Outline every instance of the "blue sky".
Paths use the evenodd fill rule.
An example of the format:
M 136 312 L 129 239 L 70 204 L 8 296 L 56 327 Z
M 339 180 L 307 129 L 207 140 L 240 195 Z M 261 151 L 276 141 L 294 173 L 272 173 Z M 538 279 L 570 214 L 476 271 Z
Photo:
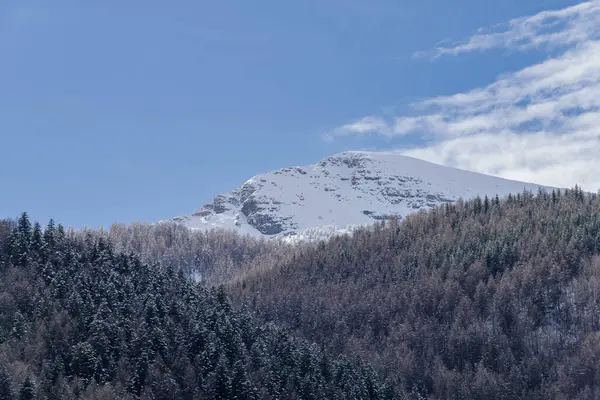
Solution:
M 503 88 L 523 87 L 520 71 L 571 55 L 583 46 L 588 56 L 595 48 L 600 20 L 596 8 L 571 9 L 580 2 L 555 0 L 521 1 L 360 0 L 252 1 L 105 1 L 100 2 L 3 0 L 0 4 L 0 173 L 1 184 L 0 217 L 12 217 L 24 210 L 43 222 L 51 217 L 73 227 L 108 226 L 111 222 L 154 221 L 192 212 L 218 193 L 231 190 L 255 174 L 280 167 L 313 163 L 328 155 L 348 149 L 396 149 L 432 161 L 493 174 L 551 184 L 578 181 L 595 190 L 600 180 L 589 176 L 594 159 L 580 163 L 581 146 L 594 146 L 597 135 L 566 155 L 574 169 L 556 182 L 556 171 L 564 171 L 565 165 L 538 166 L 550 153 L 542 151 L 564 136 L 558 147 L 567 149 L 581 130 L 546 132 L 527 132 L 484 122 L 485 132 L 468 128 L 479 124 L 488 111 L 508 100 L 489 96 Z M 476 153 L 484 139 L 489 153 L 500 146 L 516 158 L 514 149 L 532 148 L 507 165 L 501 153 L 492 164 L 488 153 Z M 578 88 L 596 85 L 596 64 L 590 61 L 590 72 L 575 82 Z M 568 10 L 543 21 L 522 19 L 547 10 Z M 531 91 L 522 105 L 527 114 L 539 95 Z M 543 38 L 547 32 L 565 33 L 565 42 Z M 457 93 L 471 96 L 468 108 L 454 101 Z M 514 26 L 527 28 L 525 37 L 516 37 Z M 469 134 L 465 136 L 451 136 L 458 126 Z M 462 146 L 475 156 L 456 156 Z M 582 110 L 595 112 L 595 104 L 584 103 Z M 537 83 L 547 76 L 534 76 Z

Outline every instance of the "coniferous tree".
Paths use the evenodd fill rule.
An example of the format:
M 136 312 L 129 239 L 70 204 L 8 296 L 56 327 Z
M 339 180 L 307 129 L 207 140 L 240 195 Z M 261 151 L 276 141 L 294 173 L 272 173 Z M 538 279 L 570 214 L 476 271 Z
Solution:
M 35 382 L 32 377 L 28 375 L 23 383 L 19 392 L 19 400 L 35 400 L 36 398 L 36 387 Z
M 7 370 L 4 366 L 0 366 L 0 400 L 14 400 L 14 395 L 11 378 Z
M 37 254 L 40 254 L 42 250 L 43 246 L 43 235 L 42 231 L 41 226 L 38 222 L 35 222 L 33 226 L 32 236 L 31 243 L 32 251 Z
M 26 333 L 27 329 L 26 325 L 27 325 L 25 318 L 21 312 L 18 311 L 14 314 L 13 319 L 12 330 L 11 332 L 14 337 L 18 339 L 23 337 Z
M 231 374 L 227 367 L 227 363 L 225 358 L 221 358 L 218 363 L 216 370 L 214 374 L 213 393 L 213 398 L 216 400 L 227 400 L 231 398 L 232 392 Z
M 17 228 L 12 231 L 10 241 L 10 247 L 11 259 L 14 265 L 21 267 L 27 267 L 30 254 L 30 249 L 32 237 L 32 227 L 27 213 L 23 212 L 17 222 Z
M 94 376 L 98 362 L 97 357 L 93 348 L 88 342 L 81 342 L 74 346 L 71 353 L 71 369 L 74 375 L 81 378 L 86 382 L 89 383 Z
M 255 393 L 244 366 L 240 361 L 236 361 L 233 366 L 233 375 L 231 383 L 231 399 L 242 400 L 253 400 L 257 399 L 257 394 Z
M 55 223 L 53 219 L 50 219 L 44 230 L 43 235 L 44 244 L 49 247 L 53 247 L 55 243 L 56 228 Z

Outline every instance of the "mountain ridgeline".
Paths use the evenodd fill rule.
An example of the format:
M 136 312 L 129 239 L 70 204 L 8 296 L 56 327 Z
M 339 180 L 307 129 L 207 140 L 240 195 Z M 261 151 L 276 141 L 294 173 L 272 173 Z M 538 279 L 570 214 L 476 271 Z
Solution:
M 446 203 L 452 203 L 461 198 L 504 196 L 526 190 L 536 192 L 541 186 L 443 166 L 391 152 L 360 152 L 355 151 L 341 153 L 328 157 L 313 165 L 280 169 L 255 176 L 233 191 L 218 196 L 192 214 L 173 219 L 192 229 L 205 230 L 224 228 L 261 238 L 285 238 L 293 241 L 321 239 L 334 233 L 345 232 L 354 227 L 368 225 L 391 217 L 402 218 L 417 211 L 430 209 Z

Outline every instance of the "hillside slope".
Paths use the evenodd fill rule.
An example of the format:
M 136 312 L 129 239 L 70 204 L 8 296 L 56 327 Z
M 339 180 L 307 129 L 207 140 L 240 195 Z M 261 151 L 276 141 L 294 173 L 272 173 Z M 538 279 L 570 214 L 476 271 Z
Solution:
M 360 356 L 370 361 L 408 393 L 421 393 L 416 398 L 445 399 L 598 399 L 600 391 L 600 198 L 577 190 L 534 196 L 530 194 L 511 196 L 504 202 L 475 200 L 448 205 L 395 222 L 360 229 L 350 236 L 335 237 L 327 242 L 302 244 L 290 257 L 290 261 L 271 269 L 245 274 L 228 287 L 239 304 L 248 303 L 265 320 L 281 324 L 337 353 Z
M 370 367 L 358 361 L 332 357 L 309 342 L 297 339 L 276 326 L 263 324 L 246 310 L 234 310 L 222 289 L 208 289 L 195 284 L 175 268 L 154 264 L 144 264 L 135 256 L 117 252 L 107 241 L 89 236 L 82 240 L 51 223 L 43 232 L 39 225 L 32 226 L 24 213 L 16 225 L 0 219 L 0 400 L 35 399 L 95 400 L 122 399 L 186 400 L 195 399 L 357 399 L 390 400 L 399 398 L 394 388 L 381 381 Z

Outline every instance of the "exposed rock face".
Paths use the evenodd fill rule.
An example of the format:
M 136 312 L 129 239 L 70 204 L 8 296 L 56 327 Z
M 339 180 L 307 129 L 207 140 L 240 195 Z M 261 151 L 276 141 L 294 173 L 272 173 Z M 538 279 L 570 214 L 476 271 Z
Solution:
M 281 202 L 279 202 L 273 199 L 263 198 L 262 201 L 250 195 L 243 203 L 241 210 L 249 224 L 255 228 L 261 233 L 265 235 L 275 235 L 280 233 L 287 229 L 286 221 L 290 221 L 291 217 L 281 217 L 279 214 Z M 294 223 L 288 226 L 293 227 Z
M 212 202 L 204 205 L 191 215 L 173 219 L 195 229 L 227 228 L 259 236 L 288 236 L 325 227 L 343 228 L 391 218 L 401 218 L 412 212 L 476 196 L 501 196 L 526 190 L 537 191 L 539 185 L 523 183 L 445 167 L 393 153 L 355 152 L 346 152 L 327 157 L 315 165 L 287 168 L 255 176 L 230 193 L 216 196 Z M 336 232 L 336 229 L 327 228 L 327 232 Z

